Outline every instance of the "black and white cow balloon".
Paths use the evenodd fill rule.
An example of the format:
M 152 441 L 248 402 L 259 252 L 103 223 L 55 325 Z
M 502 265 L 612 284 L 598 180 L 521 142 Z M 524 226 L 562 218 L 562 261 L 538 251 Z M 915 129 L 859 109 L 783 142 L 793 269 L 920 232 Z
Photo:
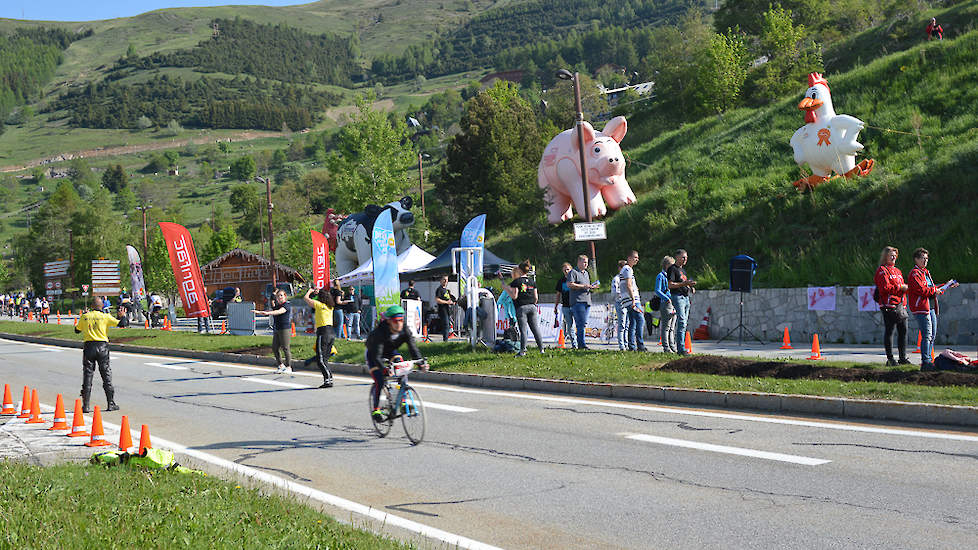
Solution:
M 335 252 L 335 261 L 337 273 L 343 275 L 352 271 L 371 258 L 371 237 L 375 220 L 385 210 L 390 210 L 392 219 L 397 253 L 399 254 L 411 247 L 411 242 L 406 229 L 415 223 L 414 215 L 410 210 L 413 205 L 412 197 L 406 196 L 399 200 L 391 202 L 383 206 L 367 205 L 362 212 L 350 215 L 341 222 L 337 231 L 337 248 Z

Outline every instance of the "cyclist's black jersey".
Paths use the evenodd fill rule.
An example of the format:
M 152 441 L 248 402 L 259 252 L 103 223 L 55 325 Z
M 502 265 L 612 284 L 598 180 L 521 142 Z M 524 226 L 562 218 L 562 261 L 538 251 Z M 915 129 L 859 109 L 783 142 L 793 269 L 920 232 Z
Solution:
M 412 359 L 421 359 L 421 355 L 413 338 L 406 325 L 399 333 L 391 333 L 388 322 L 381 322 L 368 335 L 365 343 L 366 349 L 366 357 L 368 368 L 383 367 L 382 360 L 392 357 L 399 347 L 407 343 Z

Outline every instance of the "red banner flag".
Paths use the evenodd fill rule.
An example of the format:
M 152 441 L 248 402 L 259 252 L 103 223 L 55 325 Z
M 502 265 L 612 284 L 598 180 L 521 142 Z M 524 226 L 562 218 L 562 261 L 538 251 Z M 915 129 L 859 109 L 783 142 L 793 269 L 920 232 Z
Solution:
M 207 317 L 211 314 L 192 238 L 186 228 L 178 224 L 167 222 L 159 222 L 168 250 L 175 279 L 183 303 L 185 312 L 188 317 Z
M 327 238 L 321 233 L 314 230 L 310 230 L 313 244 L 312 279 L 313 288 L 327 288 L 330 278 L 329 259 L 329 247 Z

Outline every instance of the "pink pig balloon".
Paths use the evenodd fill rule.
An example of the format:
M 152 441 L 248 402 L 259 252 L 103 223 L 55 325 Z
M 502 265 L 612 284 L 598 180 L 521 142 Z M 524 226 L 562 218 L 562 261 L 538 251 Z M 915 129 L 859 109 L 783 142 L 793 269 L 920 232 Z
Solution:
M 596 132 L 588 122 L 582 123 L 588 172 L 588 188 L 587 193 L 592 217 L 603 217 L 609 208 L 616 210 L 625 205 L 634 203 L 636 199 L 625 178 L 625 162 L 619 144 L 627 132 L 626 118 L 619 116 L 609 121 L 602 132 Z M 546 147 L 538 169 L 538 185 L 545 190 L 545 199 L 549 208 L 548 221 L 554 224 L 571 219 L 573 215 L 572 208 L 583 218 L 585 210 L 576 128 L 559 133 Z

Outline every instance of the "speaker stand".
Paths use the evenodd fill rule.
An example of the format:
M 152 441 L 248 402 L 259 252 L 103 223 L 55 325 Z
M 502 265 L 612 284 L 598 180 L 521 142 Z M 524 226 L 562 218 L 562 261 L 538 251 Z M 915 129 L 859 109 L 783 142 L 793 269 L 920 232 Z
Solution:
M 739 305 L 740 313 L 739 324 L 731 329 L 730 331 L 717 341 L 717 343 L 721 342 L 728 337 L 735 331 L 739 330 L 738 335 L 738 345 L 743 345 L 743 334 L 745 330 L 752 338 L 758 341 L 762 345 L 766 344 L 743 324 L 744 314 L 744 292 L 740 290 L 740 301 Z

